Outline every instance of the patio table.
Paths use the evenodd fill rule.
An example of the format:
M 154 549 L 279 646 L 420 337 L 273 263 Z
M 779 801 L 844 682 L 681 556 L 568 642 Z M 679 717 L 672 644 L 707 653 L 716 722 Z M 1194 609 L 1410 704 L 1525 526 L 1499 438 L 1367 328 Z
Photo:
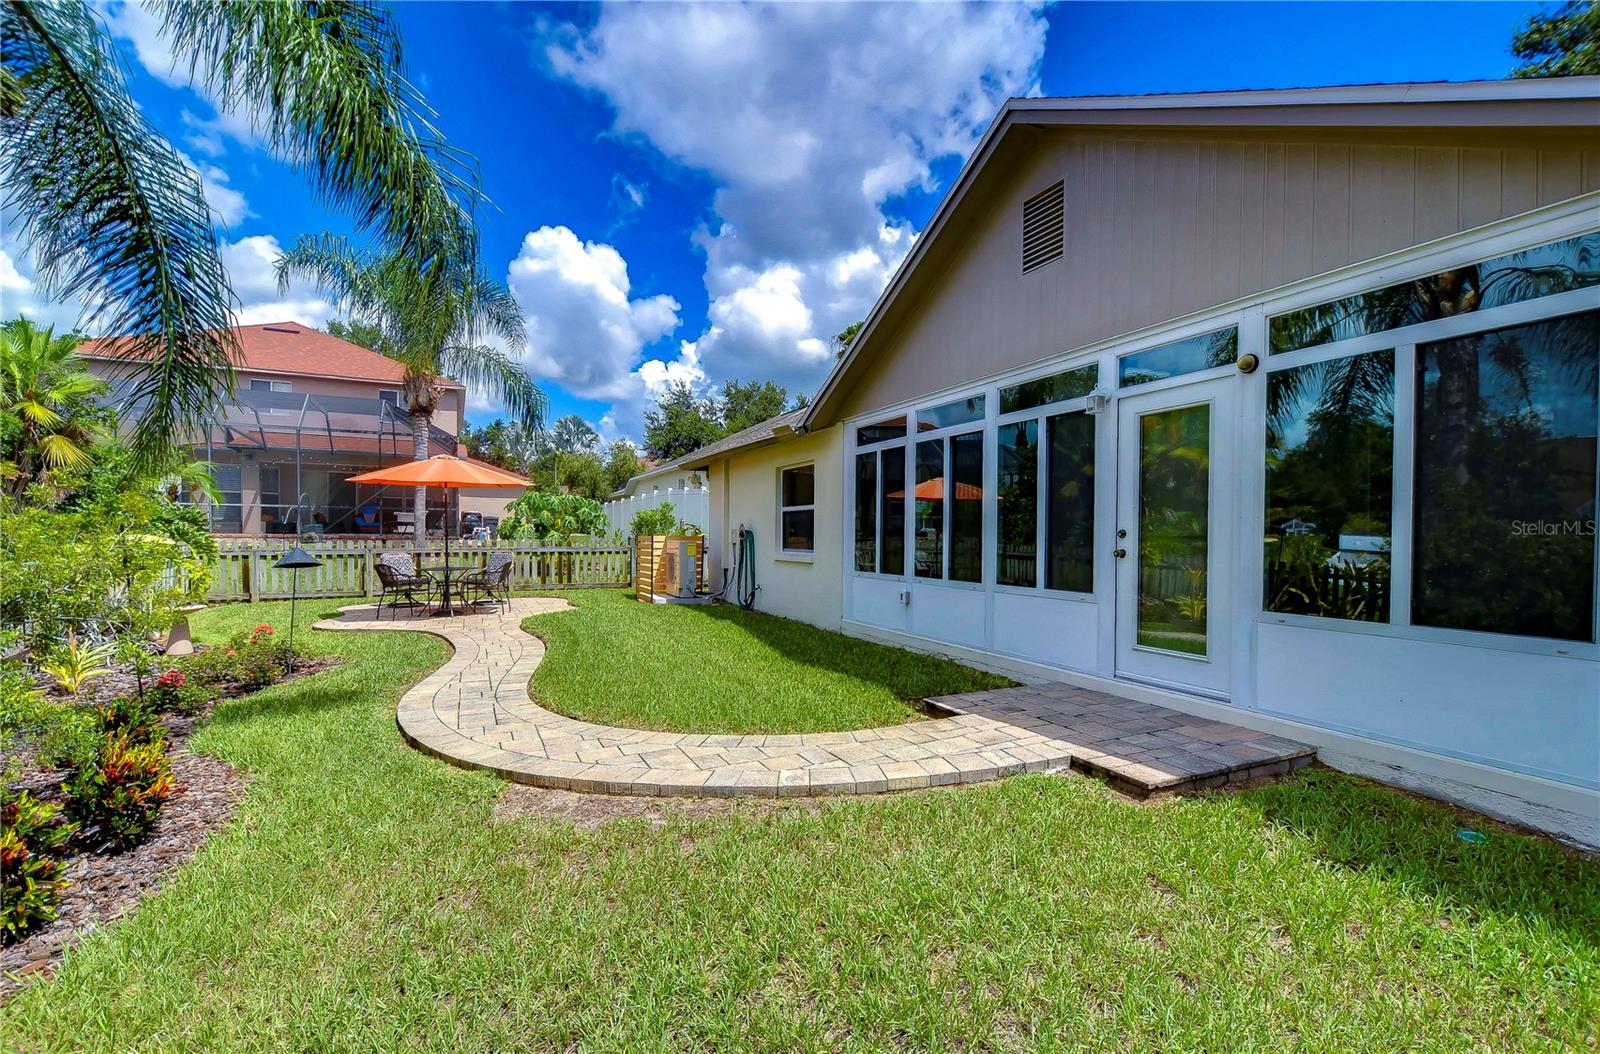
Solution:
M 447 564 L 437 564 L 424 567 L 424 571 L 430 575 L 441 580 L 442 586 L 442 598 L 438 609 L 433 613 L 433 617 L 451 617 L 455 615 L 454 596 L 452 589 L 452 576 L 478 569 L 475 565 Z

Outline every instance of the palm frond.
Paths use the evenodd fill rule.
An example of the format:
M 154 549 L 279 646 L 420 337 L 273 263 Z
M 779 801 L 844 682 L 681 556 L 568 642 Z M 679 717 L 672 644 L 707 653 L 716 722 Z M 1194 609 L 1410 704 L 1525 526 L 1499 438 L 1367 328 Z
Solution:
M 257 116 L 258 129 L 278 155 L 305 173 L 325 201 L 350 208 L 360 230 L 381 235 L 387 246 L 412 257 L 421 271 L 477 264 L 478 240 L 471 216 L 482 199 L 474 157 L 449 146 L 434 124 L 435 115 L 418 91 L 403 78 L 400 36 L 389 12 L 372 4 L 350 0 L 320 0 L 315 4 L 265 3 L 191 3 L 163 5 L 164 26 L 179 53 L 190 59 L 190 72 L 232 107 Z
M 41 265 L 40 278 L 47 292 L 64 299 L 82 298 L 101 304 L 95 320 L 105 331 L 126 335 L 116 349 L 138 368 L 129 399 L 142 409 L 131 442 L 140 456 L 150 456 L 209 418 L 231 380 L 233 294 L 217 251 L 217 237 L 198 177 L 149 125 L 127 93 L 126 78 L 107 38 L 82 0 L 40 4 L 12 0 L 0 8 L 0 43 L 6 72 L 21 96 L 6 103 L 15 108 L 0 125 L 6 203 L 21 219 L 23 236 Z
M 447 373 L 469 386 L 477 386 L 499 396 L 508 414 L 524 427 L 541 429 L 548 409 L 547 399 L 520 363 L 500 349 L 484 344 L 456 344 L 444 347 L 439 357 L 440 372 Z
M 44 464 L 51 468 L 81 469 L 87 467 L 92 460 L 87 450 L 63 434 L 50 434 L 40 438 L 39 447 Z

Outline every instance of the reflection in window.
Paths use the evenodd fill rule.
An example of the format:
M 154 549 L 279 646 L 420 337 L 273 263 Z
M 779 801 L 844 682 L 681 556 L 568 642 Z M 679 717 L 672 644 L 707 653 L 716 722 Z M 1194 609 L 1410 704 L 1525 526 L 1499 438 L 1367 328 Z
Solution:
M 943 541 L 945 525 L 944 478 L 945 460 L 944 439 L 917 442 L 915 458 L 915 576 L 927 578 L 943 578 Z
M 999 427 L 998 434 L 997 580 L 999 584 L 1032 587 L 1037 585 L 1037 549 L 1038 421 L 1030 420 Z
M 861 453 L 856 456 L 854 512 L 855 518 L 855 552 L 854 567 L 856 571 L 871 572 L 877 571 L 877 507 L 878 503 L 877 480 L 877 452 Z
M 1046 498 L 1048 558 L 1046 588 L 1087 593 L 1093 591 L 1095 419 L 1087 414 L 1078 412 L 1053 416 L 1047 420 L 1049 452 Z
M 1271 352 L 1280 353 L 1506 305 L 1600 284 L 1600 233 L 1570 239 L 1275 316 L 1269 322 Z
M 1199 335 L 1125 356 L 1118 360 L 1119 386 L 1126 387 L 1147 383 L 1236 362 L 1238 357 L 1238 327 L 1229 327 L 1215 332 Z
M 919 431 L 930 431 L 940 428 L 982 420 L 985 413 L 985 397 L 981 394 L 972 397 L 917 411 L 917 426 Z
M 983 435 L 979 431 L 954 436 L 950 441 L 950 453 L 952 486 L 947 489 L 949 520 L 950 579 L 954 581 L 982 582 L 982 553 L 984 493 L 983 486 Z
M 1207 655 L 1210 428 L 1210 405 L 1199 405 L 1150 413 L 1140 418 L 1139 481 L 1137 645 L 1195 655 Z
M 1085 366 L 1000 389 L 1000 413 L 1009 413 L 1085 396 L 1092 392 L 1098 380 L 1098 367 L 1094 363 Z
M 1595 544 L 1597 374 L 1600 370 L 1600 313 L 1588 313 L 1418 346 L 1418 371 L 1412 619 L 1415 624 L 1583 641 L 1593 640 Z
M 857 445 L 862 446 L 905 437 L 907 433 L 907 422 L 905 414 L 899 416 L 859 427 L 857 431 Z
M 879 572 L 888 575 L 903 575 L 905 567 L 906 496 L 905 491 L 906 459 L 904 446 L 881 450 L 880 461 L 882 503 L 881 507 L 882 539 Z
M 1376 622 L 1388 622 L 1392 508 L 1394 352 L 1387 350 L 1303 366 L 1269 375 L 1268 384 L 1265 580 L 1266 609 L 1270 611 Z

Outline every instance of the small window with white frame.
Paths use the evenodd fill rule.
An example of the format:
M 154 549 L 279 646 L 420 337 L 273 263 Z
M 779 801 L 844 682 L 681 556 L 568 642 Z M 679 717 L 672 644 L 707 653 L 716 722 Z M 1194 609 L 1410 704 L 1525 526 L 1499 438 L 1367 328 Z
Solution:
M 292 393 L 292 383 L 287 381 L 252 378 L 248 386 L 250 390 L 284 394 Z M 291 407 L 266 407 L 264 411 L 269 414 L 282 415 L 295 413 Z
M 783 554 L 809 556 L 814 552 L 815 514 L 815 473 L 814 462 L 782 468 L 779 473 L 779 527 L 780 549 Z

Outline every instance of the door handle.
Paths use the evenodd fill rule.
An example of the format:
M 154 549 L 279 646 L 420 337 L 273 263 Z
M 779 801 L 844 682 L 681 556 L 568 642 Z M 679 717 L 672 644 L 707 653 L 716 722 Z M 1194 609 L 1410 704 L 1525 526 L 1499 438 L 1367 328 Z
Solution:
M 1121 559 L 1125 558 L 1127 555 L 1127 550 L 1121 546 L 1114 549 L 1113 554 L 1116 558 Z

